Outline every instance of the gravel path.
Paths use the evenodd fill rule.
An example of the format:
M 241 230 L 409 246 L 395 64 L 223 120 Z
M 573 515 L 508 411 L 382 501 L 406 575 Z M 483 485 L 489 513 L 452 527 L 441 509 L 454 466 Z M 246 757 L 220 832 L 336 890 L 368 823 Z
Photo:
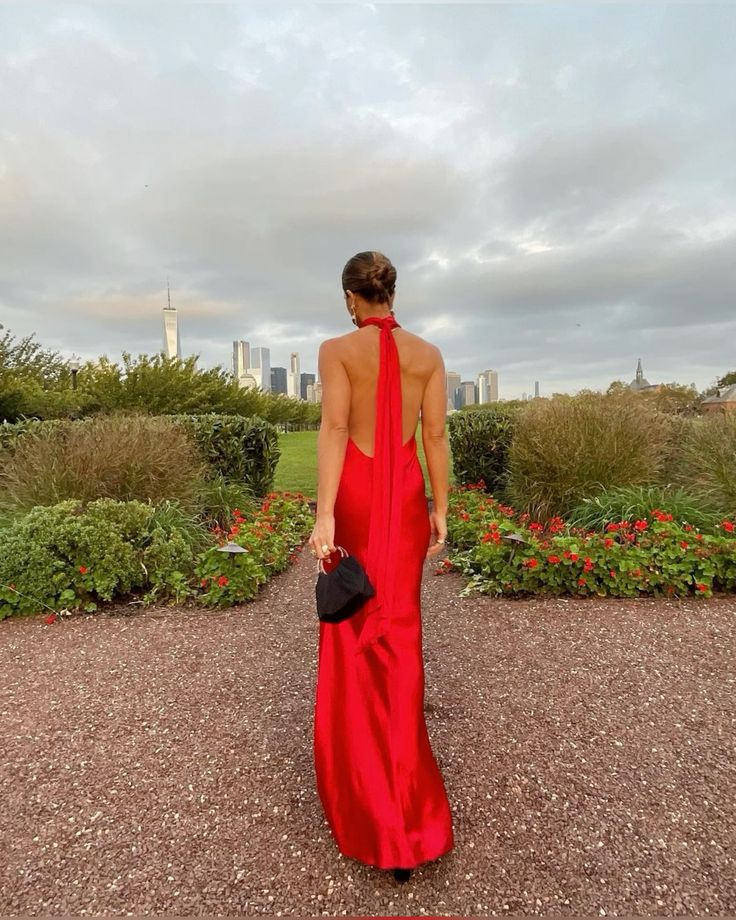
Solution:
M 433 576 L 435 562 L 427 562 L 423 589 L 427 724 L 454 811 L 456 847 L 449 855 L 416 871 L 408 883 L 339 855 L 324 821 L 314 784 L 311 741 L 317 629 L 313 608 L 314 560 L 305 552 L 293 568 L 272 580 L 256 601 L 227 611 L 116 608 L 47 626 L 41 617 L 0 622 L 2 834 L 0 913 L 4 915 L 192 914 L 349 915 L 664 915 L 736 913 L 734 703 L 736 601 L 511 601 L 458 596 L 464 582 L 455 574 Z

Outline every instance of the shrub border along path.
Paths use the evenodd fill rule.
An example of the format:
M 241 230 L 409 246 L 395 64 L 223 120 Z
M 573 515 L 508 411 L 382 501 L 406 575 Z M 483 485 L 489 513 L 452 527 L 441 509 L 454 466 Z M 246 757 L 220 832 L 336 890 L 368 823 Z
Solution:
M 652 915 L 736 913 L 734 719 L 734 646 L 736 600 L 496 599 L 478 595 L 459 597 L 465 582 L 454 572 L 436 576 L 437 562 L 427 562 L 423 590 L 427 724 L 454 813 L 455 849 L 399 886 L 390 875 L 339 855 L 324 821 L 312 777 L 312 722 L 318 628 L 313 610 L 314 559 L 304 551 L 292 567 L 271 580 L 254 601 L 229 610 L 114 607 L 45 626 L 42 615 L 0 623 L 2 835 L 5 845 L 0 872 L 0 914 L 198 913 L 292 915 Z

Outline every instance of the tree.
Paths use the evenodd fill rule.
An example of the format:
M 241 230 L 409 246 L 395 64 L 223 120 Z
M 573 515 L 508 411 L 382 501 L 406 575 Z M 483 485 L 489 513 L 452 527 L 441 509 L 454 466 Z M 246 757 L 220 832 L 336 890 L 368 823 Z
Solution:
M 6 383 L 10 380 L 33 380 L 49 386 L 58 383 L 60 379 L 69 373 L 68 362 L 57 353 L 43 349 L 39 343 L 34 341 L 35 332 L 16 342 L 16 337 L 0 322 L 0 383 Z

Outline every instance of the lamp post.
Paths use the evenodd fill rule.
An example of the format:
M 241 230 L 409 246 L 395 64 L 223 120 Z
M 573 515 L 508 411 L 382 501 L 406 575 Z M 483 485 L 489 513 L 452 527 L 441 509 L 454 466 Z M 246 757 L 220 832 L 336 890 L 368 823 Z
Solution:
M 239 554 L 246 553 L 249 551 L 233 541 L 229 541 L 222 546 L 218 547 L 217 551 L 227 554 L 234 564 L 235 557 Z
M 511 545 L 511 551 L 509 557 L 509 561 L 513 560 L 516 548 L 529 542 L 520 534 L 514 533 L 512 534 L 506 534 L 502 536 L 502 539 Z
M 73 354 L 72 358 L 69 364 L 72 376 L 72 389 L 76 391 L 77 385 L 77 375 L 81 365 L 79 359 Z

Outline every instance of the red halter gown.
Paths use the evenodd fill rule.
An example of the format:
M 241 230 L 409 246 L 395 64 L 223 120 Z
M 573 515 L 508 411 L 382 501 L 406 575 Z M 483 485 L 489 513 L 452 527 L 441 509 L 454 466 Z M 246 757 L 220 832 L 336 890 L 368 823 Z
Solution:
M 335 542 L 361 561 L 377 593 L 355 614 L 339 623 L 319 623 L 318 671 L 314 715 L 314 758 L 318 793 L 334 839 L 342 854 L 378 868 L 411 868 L 447 853 L 454 845 L 451 813 L 443 779 L 431 748 L 424 716 L 424 678 L 420 593 L 423 565 L 431 534 L 423 471 L 418 460 L 415 435 L 402 445 L 402 394 L 398 352 L 392 331 L 399 324 L 393 315 L 367 318 L 360 323 L 380 327 L 380 363 L 377 383 L 374 455 L 369 457 L 349 438 L 335 505 Z

